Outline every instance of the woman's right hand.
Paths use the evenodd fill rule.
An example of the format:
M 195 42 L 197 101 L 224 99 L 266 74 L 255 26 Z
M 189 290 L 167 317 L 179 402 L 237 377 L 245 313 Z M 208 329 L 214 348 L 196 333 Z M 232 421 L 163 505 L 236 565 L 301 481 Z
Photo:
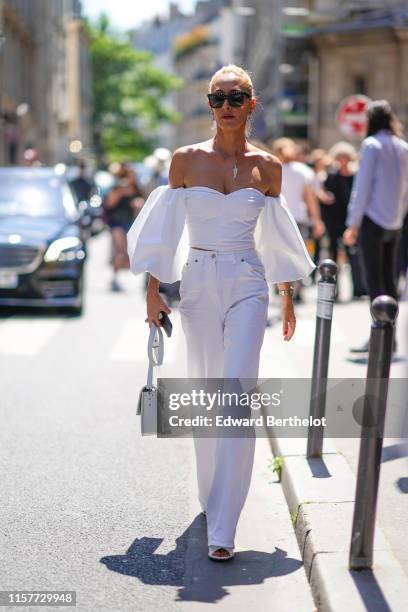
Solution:
M 292 298 L 291 296 L 284 296 L 282 300 L 282 327 L 283 337 L 284 341 L 289 341 L 292 337 L 295 331 L 296 324 L 296 320 Z
M 165 311 L 167 314 L 171 314 L 171 310 L 165 302 L 157 289 L 148 289 L 147 294 L 147 317 L 144 322 L 148 322 L 150 328 L 153 322 L 157 326 L 161 326 L 162 324 L 158 317 L 161 310 Z

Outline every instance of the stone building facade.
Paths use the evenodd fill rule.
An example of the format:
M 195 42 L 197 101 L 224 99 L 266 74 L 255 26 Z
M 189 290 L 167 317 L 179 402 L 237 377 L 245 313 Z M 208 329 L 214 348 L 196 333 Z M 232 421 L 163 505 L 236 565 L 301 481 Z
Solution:
M 388 99 L 394 110 L 405 127 L 406 135 L 408 126 L 408 8 L 394 8 L 380 9 L 317 29 L 311 36 L 315 48 L 318 65 L 317 77 L 314 83 L 315 90 L 314 97 L 316 101 L 310 137 L 324 147 L 330 146 L 334 141 L 345 137 L 339 130 L 334 119 L 341 100 L 352 94 L 363 94 L 372 99 Z
M 252 72 L 262 108 L 255 118 L 255 136 L 267 140 L 283 135 L 308 140 L 315 146 L 327 147 L 340 138 L 359 143 L 359 139 L 345 136 L 336 125 L 337 106 L 346 97 L 353 94 L 364 94 L 372 99 L 387 97 L 404 125 L 408 127 L 408 56 L 407 47 L 408 25 L 408 3 L 404 0 L 389 0 L 385 3 L 378 0 L 277 0 L 272 3 L 267 0 L 231 0 L 235 9 L 245 5 L 244 36 L 242 64 Z
M 176 92 L 175 99 L 176 107 L 183 117 L 183 121 L 175 127 L 175 142 L 180 146 L 209 139 L 214 134 L 211 130 L 212 122 L 211 112 L 208 107 L 206 95 L 208 91 L 208 83 L 213 73 L 221 64 L 220 60 L 219 37 L 218 29 L 219 25 L 218 17 L 209 24 L 199 27 L 203 35 L 201 42 L 197 41 L 196 46 L 175 56 L 175 66 L 177 74 L 181 76 L 184 81 L 183 87 Z M 194 37 L 195 30 L 193 29 L 188 35 Z
M 172 96 L 173 105 L 182 115 L 182 122 L 168 130 L 169 148 L 211 137 L 211 120 L 205 98 L 209 77 L 218 66 L 231 62 L 239 64 L 251 72 L 260 104 L 253 115 L 253 136 L 266 142 L 282 135 L 309 140 L 312 146 L 329 146 L 339 139 L 348 139 L 358 146 L 360 139 L 343 135 L 336 123 L 337 108 L 343 99 L 352 94 L 366 94 L 370 99 L 387 98 L 408 130 L 408 4 L 405 0 L 320 0 L 213 0 L 197 3 L 195 14 L 186 18 L 175 10 L 168 23 L 144 32 L 144 46 L 158 53 L 152 44 L 166 46 L 168 66 L 184 79 L 184 87 Z M 191 36 L 197 26 L 208 28 L 208 40 L 190 47 L 186 53 L 176 54 L 174 50 L 179 37 Z
M 30 146 L 38 150 L 40 161 L 45 164 L 73 161 L 69 150 L 70 142 L 79 139 L 82 143 L 82 153 L 90 155 L 91 151 L 90 106 L 90 90 L 88 42 L 84 31 L 80 13 L 80 3 L 76 0 L 34 0 L 0 0 L 0 30 L 4 39 L 0 51 L 0 164 L 22 164 L 24 150 Z

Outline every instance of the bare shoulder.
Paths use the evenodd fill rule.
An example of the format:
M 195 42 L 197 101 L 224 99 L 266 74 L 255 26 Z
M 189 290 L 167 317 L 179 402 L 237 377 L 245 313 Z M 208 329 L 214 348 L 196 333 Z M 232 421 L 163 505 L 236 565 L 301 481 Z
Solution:
M 279 158 L 269 152 L 258 147 L 252 146 L 251 151 L 257 155 L 261 171 L 266 183 L 268 184 L 268 188 L 266 191 L 267 195 L 275 196 L 275 197 L 279 195 L 281 191 L 282 173 L 282 164 Z
M 282 164 L 278 157 L 266 152 L 262 152 L 261 159 L 262 165 L 265 170 L 269 175 L 273 176 L 282 172 Z
M 170 165 L 169 174 L 169 182 L 171 187 L 183 187 L 186 174 L 191 163 L 199 156 L 210 151 L 211 140 L 187 145 L 177 148 L 173 153 Z
M 173 152 L 172 158 L 170 163 L 169 172 L 169 185 L 173 188 L 184 187 L 184 180 L 185 170 L 189 153 L 189 147 L 180 147 Z

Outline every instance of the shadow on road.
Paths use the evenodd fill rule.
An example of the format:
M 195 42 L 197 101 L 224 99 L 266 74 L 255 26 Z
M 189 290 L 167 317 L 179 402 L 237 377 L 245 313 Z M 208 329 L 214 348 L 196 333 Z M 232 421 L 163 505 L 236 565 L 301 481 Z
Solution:
M 165 585 L 178 588 L 176 601 L 194 601 L 214 603 L 229 595 L 227 587 L 243 585 L 247 586 L 260 584 L 269 578 L 288 574 L 298 570 L 302 564 L 298 559 L 289 558 L 284 550 L 278 548 L 272 553 L 252 550 L 236 551 L 235 558 L 225 563 L 210 560 L 207 556 L 207 541 L 205 517 L 200 513 L 176 541 L 176 548 L 167 554 L 155 554 L 155 550 L 161 545 L 163 539 L 145 537 L 135 540 L 124 555 L 105 556 L 100 560 L 109 570 L 137 578 L 146 585 Z
M 404 457 L 408 457 L 408 441 L 402 441 L 404 442 L 399 442 L 395 444 L 389 444 L 383 447 L 381 457 L 381 462 L 383 463 Z
M 367 365 L 368 363 L 368 354 L 367 356 L 361 357 L 346 357 L 345 361 L 356 364 Z M 407 361 L 406 357 L 393 355 L 391 359 L 392 364 L 393 363 L 397 363 L 405 361 Z
M 374 572 L 370 569 L 364 570 L 351 570 L 350 575 L 353 580 L 362 600 L 362 604 L 368 612 L 392 612 L 391 608 L 388 604 L 385 596 L 378 582 Z
M 402 477 L 398 479 L 397 484 L 398 489 L 402 492 L 400 493 L 408 494 L 408 477 Z

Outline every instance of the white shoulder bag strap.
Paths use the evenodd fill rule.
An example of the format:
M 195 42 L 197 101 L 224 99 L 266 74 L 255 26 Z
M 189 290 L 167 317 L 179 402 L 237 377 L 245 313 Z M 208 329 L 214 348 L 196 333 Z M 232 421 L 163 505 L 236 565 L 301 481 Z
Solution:
M 147 348 L 149 363 L 148 369 L 147 384 L 148 388 L 153 386 L 153 367 L 162 365 L 163 361 L 164 354 L 164 350 L 163 335 L 161 327 L 162 326 L 158 327 L 154 324 L 152 324 L 150 330 L 148 342 L 148 348 Z
M 159 366 L 163 363 L 164 351 L 163 333 L 161 328 L 152 323 L 150 330 L 147 349 L 149 361 L 147 379 L 147 383 L 141 390 L 137 406 L 136 414 L 141 416 L 141 431 L 142 435 L 152 435 L 157 432 L 157 389 L 153 382 L 153 370 L 155 366 Z

